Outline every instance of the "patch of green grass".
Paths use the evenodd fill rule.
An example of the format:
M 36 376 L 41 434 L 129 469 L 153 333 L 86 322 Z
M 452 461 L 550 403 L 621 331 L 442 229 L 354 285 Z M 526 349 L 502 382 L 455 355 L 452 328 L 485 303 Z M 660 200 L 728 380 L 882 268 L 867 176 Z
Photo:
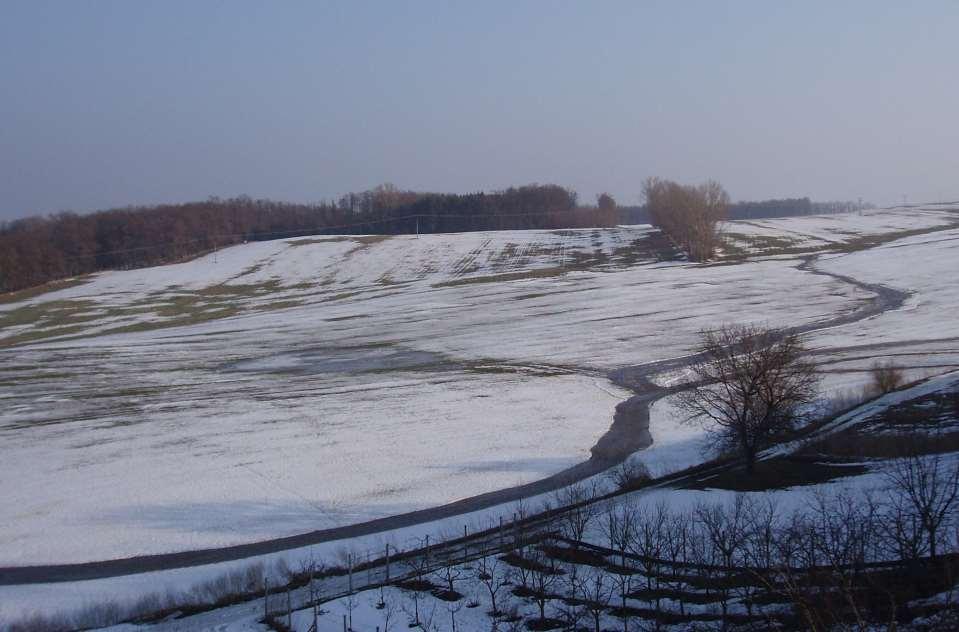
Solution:
M 526 300 L 538 298 L 551 295 L 548 293 L 528 293 L 530 294 L 525 294 L 514 297 L 512 297 L 512 300 Z
M 245 276 L 253 274 L 262 270 L 265 264 L 261 262 L 253 265 L 246 268 L 238 275 L 234 278 L 239 278 Z
M 294 307 L 302 306 L 304 303 L 298 300 L 283 300 L 279 301 L 275 301 L 270 303 L 255 306 L 254 309 L 258 311 L 265 311 L 286 309 Z
M 551 370 L 544 368 L 535 368 L 502 364 L 495 365 L 485 364 L 480 365 L 472 364 L 465 368 L 472 373 L 485 374 L 520 374 L 532 377 L 547 377 L 568 376 L 570 372 L 559 370 Z
M 285 243 L 294 247 L 327 243 L 355 242 L 363 246 L 368 246 L 390 239 L 392 235 L 362 235 L 350 236 L 340 236 L 320 237 L 312 239 L 290 240 Z
M 46 329 L 34 329 L 0 339 L 0 348 L 9 347 L 39 341 L 49 338 L 61 336 L 66 336 L 83 331 L 87 328 L 83 325 L 75 325 L 71 326 Z
M 436 283 L 431 286 L 435 288 L 452 287 L 474 284 L 489 283 L 527 279 L 548 278 L 559 276 L 569 271 L 569 269 L 560 267 L 549 267 L 518 272 L 462 278 Z
M 0 330 L 10 327 L 32 325 L 36 327 L 47 328 L 57 327 L 89 321 L 101 317 L 100 313 L 90 313 L 90 309 L 95 309 L 99 306 L 95 302 L 87 300 L 71 300 L 50 301 L 25 305 L 0 313 Z
M 817 253 L 850 253 L 869 249 L 904 238 L 938 232 L 955 228 L 959 222 L 953 221 L 947 224 L 915 229 L 909 229 L 870 235 L 863 235 L 853 232 L 836 230 L 832 231 L 838 236 L 843 236 L 845 240 L 816 246 L 810 245 L 805 246 L 795 239 L 777 235 L 752 235 L 728 232 L 724 233 L 723 258 L 724 262 L 738 262 L 750 257 L 786 255 L 794 256 Z M 753 247 L 757 251 L 750 253 L 734 241 Z
M 196 295 L 207 298 L 221 298 L 229 300 L 245 298 L 249 298 L 275 292 L 283 289 L 281 282 L 276 278 L 256 284 L 219 284 L 206 287 L 195 291 Z
M 955 220 L 948 224 L 924 228 L 912 229 L 872 235 L 863 235 L 835 245 L 827 249 L 834 252 L 849 253 L 872 248 L 904 238 L 928 234 L 956 228 L 959 222 Z
M 325 318 L 324 320 L 328 322 L 336 322 L 349 320 L 354 319 L 368 318 L 370 316 L 367 314 L 359 314 L 357 315 L 351 315 Z
M 13 303 L 25 300 L 51 292 L 85 284 L 92 279 L 92 275 L 84 275 L 82 276 L 63 280 L 50 282 L 43 285 L 7 293 L 0 294 L 0 304 L 6 304 Z
M 752 235 L 728 232 L 723 234 L 723 241 L 721 248 L 724 253 L 724 258 L 741 260 L 753 256 L 799 255 L 820 251 L 823 247 L 804 246 L 796 239 L 778 235 Z M 756 251 L 751 253 L 738 244 L 744 244 Z
M 358 295 L 363 293 L 360 291 L 349 291 L 335 294 L 332 296 L 327 298 L 322 302 L 331 302 L 335 301 L 344 300 Z
M 153 321 L 133 323 L 94 333 L 96 336 L 139 332 L 193 325 L 234 316 L 240 313 L 241 309 L 236 306 L 223 306 L 196 312 L 183 316 L 161 321 Z

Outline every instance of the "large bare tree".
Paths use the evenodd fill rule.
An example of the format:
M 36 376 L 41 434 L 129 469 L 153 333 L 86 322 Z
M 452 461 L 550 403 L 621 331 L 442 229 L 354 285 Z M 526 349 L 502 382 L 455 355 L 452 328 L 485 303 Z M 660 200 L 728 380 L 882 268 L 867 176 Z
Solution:
M 694 261 L 706 261 L 713 257 L 719 244 L 719 222 L 725 218 L 729 204 L 729 196 L 720 184 L 714 181 L 708 181 L 699 185 L 684 185 L 671 181 L 658 178 L 649 178 L 644 183 L 643 191 L 651 222 L 665 232 Z
M 906 514 L 917 520 L 927 538 L 928 553 L 935 559 L 939 553 L 943 532 L 957 520 L 956 515 L 959 511 L 959 461 L 943 458 L 942 454 L 923 455 L 915 448 L 906 457 L 894 460 L 886 475 L 899 505 L 906 508 Z
M 723 447 L 738 450 L 745 461 L 748 474 L 753 472 L 758 452 L 797 426 L 807 405 L 816 396 L 818 380 L 815 365 L 803 358 L 805 350 L 800 335 L 754 325 L 725 325 L 717 329 L 702 331 L 697 351 L 703 360 L 692 368 L 694 385 L 678 395 L 678 406 L 689 415 L 687 422 L 701 424 L 706 428 L 717 433 Z

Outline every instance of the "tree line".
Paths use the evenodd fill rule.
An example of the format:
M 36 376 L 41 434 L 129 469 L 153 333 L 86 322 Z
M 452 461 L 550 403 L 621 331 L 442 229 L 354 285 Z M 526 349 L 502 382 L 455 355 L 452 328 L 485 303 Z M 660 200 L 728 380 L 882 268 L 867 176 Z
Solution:
M 785 198 L 754 201 L 739 201 L 729 204 L 726 219 L 733 220 L 740 220 L 802 216 L 818 214 L 831 214 L 849 212 L 872 207 L 870 203 L 851 201 L 837 201 L 815 202 L 806 197 L 799 198 Z M 632 224 L 651 223 L 648 205 L 620 206 L 619 211 L 621 223 Z
M 0 292 L 10 292 L 66 278 L 108 269 L 127 269 L 182 261 L 223 247 L 248 241 L 320 234 L 375 234 L 432 233 L 489 230 L 610 226 L 616 223 L 615 205 L 603 208 L 579 206 L 576 192 L 560 186 L 532 184 L 493 192 L 446 194 L 405 191 L 386 184 L 364 192 L 347 194 L 336 201 L 311 204 L 295 204 L 242 196 L 228 199 L 211 198 L 206 201 L 109 209 L 87 214 L 64 212 L 41 217 L 33 217 L 0 224 Z

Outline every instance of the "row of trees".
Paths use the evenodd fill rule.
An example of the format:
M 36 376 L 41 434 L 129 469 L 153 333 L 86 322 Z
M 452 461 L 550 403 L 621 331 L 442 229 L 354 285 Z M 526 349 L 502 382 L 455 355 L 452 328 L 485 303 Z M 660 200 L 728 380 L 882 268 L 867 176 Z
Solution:
M 423 193 L 400 190 L 389 184 L 356 194 L 348 194 L 335 203 L 294 204 L 243 197 L 177 204 L 113 209 L 88 214 L 62 213 L 19 220 L 0 225 L 0 292 L 8 292 L 100 270 L 140 267 L 179 261 L 225 246 L 246 241 L 316 234 L 394 234 L 420 232 L 452 232 L 482 230 L 607 226 L 615 224 L 615 208 L 578 207 L 576 192 L 556 185 L 529 185 L 496 192 L 460 195 Z
M 407 615 L 409 627 L 426 632 L 455 631 L 465 595 L 476 589 L 488 600 L 492 630 L 558 629 L 599 631 L 611 629 L 610 616 L 619 620 L 623 631 L 670 629 L 677 625 L 698 625 L 702 629 L 759 629 L 854 630 L 875 629 L 924 616 L 929 629 L 951 629 L 957 620 L 944 599 L 936 615 L 910 603 L 954 588 L 959 570 L 959 521 L 956 516 L 959 467 L 940 458 L 915 455 L 894 464 L 885 476 L 889 487 L 880 492 L 812 496 L 809 503 L 797 508 L 783 507 L 771 499 L 739 494 L 728 502 L 699 503 L 687 510 L 673 510 L 666 502 L 643 504 L 625 497 L 614 503 L 601 503 L 590 489 L 578 485 L 555 494 L 554 518 L 536 531 L 524 531 L 517 522 L 506 541 L 505 553 L 470 561 L 456 555 L 412 556 L 404 562 L 408 580 L 400 582 L 407 602 L 398 606 L 381 596 L 384 613 L 383 631 L 390 632 L 395 609 Z M 424 601 L 429 591 L 438 597 L 450 619 L 436 616 L 436 607 Z M 518 601 L 529 605 L 536 614 L 525 617 L 518 611 Z
M 728 213 L 728 219 L 747 219 L 770 218 L 809 215 L 814 212 L 812 201 L 808 197 L 798 198 L 772 199 L 757 201 L 742 201 L 731 204 Z
M 756 201 L 739 201 L 729 205 L 726 218 L 730 220 L 738 220 L 803 216 L 817 214 L 831 214 L 848 212 L 874 207 L 870 203 L 853 201 L 814 202 L 807 197 L 801 198 L 787 198 Z M 624 206 L 619 209 L 620 222 L 626 224 L 639 224 L 651 222 L 649 210 L 645 204 L 641 206 Z
M 656 177 L 645 180 L 643 191 L 651 223 L 665 232 L 694 261 L 707 261 L 713 256 L 720 242 L 718 225 L 726 216 L 729 204 L 729 195 L 718 182 L 708 181 L 699 185 L 684 185 Z

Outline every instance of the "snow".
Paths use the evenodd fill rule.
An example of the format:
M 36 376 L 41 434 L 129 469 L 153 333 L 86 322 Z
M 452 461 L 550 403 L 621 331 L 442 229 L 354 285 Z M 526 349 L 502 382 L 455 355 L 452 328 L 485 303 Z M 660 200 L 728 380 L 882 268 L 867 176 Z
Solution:
M 734 320 L 781 325 L 815 324 L 855 309 L 873 296 L 844 282 L 796 269 L 800 261 L 781 257 L 720 266 L 618 259 L 616 252 L 647 233 L 647 227 L 623 227 L 606 231 L 514 231 L 367 240 L 314 238 L 245 244 L 185 264 L 98 275 L 90 282 L 0 308 L 0 318 L 19 307 L 57 301 L 90 301 L 79 337 L 48 338 L 0 349 L 3 453 L 0 493 L 0 565 L 69 562 L 246 542 L 409 511 L 537 479 L 585 459 L 589 448 L 609 426 L 615 405 L 630 395 L 604 379 L 608 369 L 686 355 L 700 328 Z M 904 307 L 857 323 L 816 331 L 807 340 L 830 371 L 823 382 L 827 395 L 861 389 L 876 358 L 895 358 L 915 379 L 959 368 L 957 264 L 959 229 L 912 236 L 865 251 L 820 257 L 815 268 L 911 292 Z M 380 550 L 387 540 L 401 546 L 422 535 L 485 527 L 516 509 L 510 504 L 431 524 L 238 562 L 67 585 L 0 586 L 1 617 L 15 618 L 46 601 L 68 610 L 109 597 L 126 600 L 191 584 L 249 564 L 285 559 L 293 566 L 312 555 L 331 561 L 343 548 Z M 947 225 L 956 213 L 895 208 L 858 215 L 812 217 L 734 224 L 735 233 L 788 234 L 812 247 L 852 237 Z M 708 445 L 698 427 L 686 425 L 668 397 L 652 405 L 650 427 L 655 444 L 632 457 L 660 476 L 700 462 Z M 180 317 L 165 308 L 179 297 L 193 297 L 204 308 L 232 305 L 236 314 L 167 328 L 142 328 L 145 323 L 176 323 Z M 196 627 L 252 625 L 259 612 L 245 606 L 192 620 Z M 725 492 L 658 490 L 645 499 L 664 499 L 676 508 L 727 496 Z M 894 394 L 839 421 L 835 428 L 897 400 Z M 581 269 L 569 269 L 575 252 L 606 254 Z M 0 339 L 43 326 L 0 328 Z M 793 506 L 801 495 L 784 490 L 778 501 Z M 873 473 L 854 484 L 873 485 Z
M 846 283 L 797 270 L 795 262 L 763 262 L 734 266 L 695 267 L 685 263 L 621 262 L 617 250 L 648 234 L 648 227 L 626 227 L 604 231 L 521 231 L 376 239 L 305 239 L 242 245 L 185 264 L 98 275 L 92 282 L 48 294 L 46 301 L 84 300 L 99 305 L 112 321 L 86 320 L 82 337 L 43 340 L 4 349 L 5 406 L 3 470 L 19 484 L 0 488 L 0 517 L 8 526 L 0 537 L 0 564 L 60 563 L 221 546 L 351 523 L 435 505 L 541 478 L 588 458 L 588 450 L 609 427 L 615 405 L 630 395 L 605 380 L 606 369 L 685 354 L 702 326 L 726 320 L 752 320 L 777 324 L 814 322 L 853 308 L 870 296 Z M 104 334 L 105 329 L 180 318 L 169 311 L 182 297 L 236 308 L 235 316 L 172 327 Z M 490 281 L 486 276 L 555 268 L 574 252 L 606 253 L 589 267 L 552 276 Z M 300 305 L 262 311 L 256 306 L 294 299 Z M 484 281 L 447 285 L 464 278 L 465 270 Z M 394 285 L 378 282 L 387 273 Z

